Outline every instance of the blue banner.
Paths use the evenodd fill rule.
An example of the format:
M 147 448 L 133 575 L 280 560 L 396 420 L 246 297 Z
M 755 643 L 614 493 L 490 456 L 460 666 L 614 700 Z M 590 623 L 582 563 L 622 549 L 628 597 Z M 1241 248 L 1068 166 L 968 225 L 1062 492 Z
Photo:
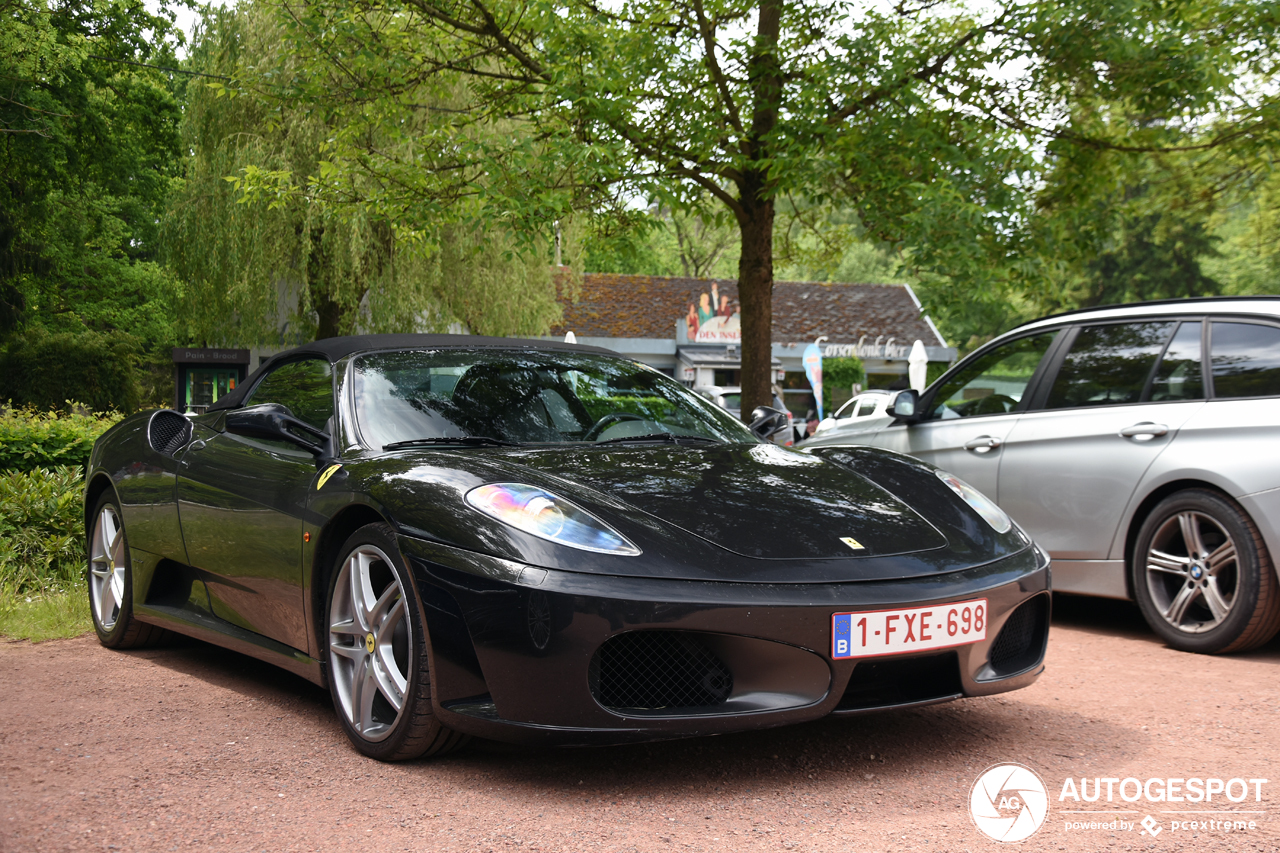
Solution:
M 823 401 L 822 352 L 817 343 L 809 345 L 805 350 L 803 356 L 803 364 L 806 374 L 813 389 L 816 403 L 816 407 L 819 420 L 823 420 Z

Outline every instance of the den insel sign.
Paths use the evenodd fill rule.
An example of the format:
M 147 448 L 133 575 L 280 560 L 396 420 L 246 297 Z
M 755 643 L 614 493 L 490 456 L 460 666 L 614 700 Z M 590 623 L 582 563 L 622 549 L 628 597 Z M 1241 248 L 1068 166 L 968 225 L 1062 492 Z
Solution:
M 686 318 L 689 340 L 698 343 L 741 343 L 740 308 L 732 303 L 728 295 L 720 295 L 717 283 L 713 282 L 709 293 L 704 291 L 699 296 L 697 302 L 689 302 Z

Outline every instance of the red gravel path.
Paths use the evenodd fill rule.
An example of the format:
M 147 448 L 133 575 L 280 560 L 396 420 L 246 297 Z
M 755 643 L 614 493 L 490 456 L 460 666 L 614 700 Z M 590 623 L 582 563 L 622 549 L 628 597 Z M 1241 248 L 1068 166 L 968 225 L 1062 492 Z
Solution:
M 0 852 L 63 851 L 595 851 L 981 851 L 1010 849 L 979 834 L 967 812 L 968 791 L 979 773 L 993 763 L 1017 761 L 1037 770 L 1050 791 L 1050 815 L 1022 850 L 1280 851 L 1280 641 L 1252 654 L 1220 658 L 1186 655 L 1161 647 L 1127 604 L 1059 598 L 1046 674 L 1030 689 L 999 697 L 765 732 L 633 747 L 568 750 L 522 750 L 488 744 L 439 761 L 386 766 L 360 757 L 349 747 L 332 713 L 327 692 L 268 666 L 197 642 L 158 651 L 118 653 L 101 648 L 92 637 L 40 644 L 0 643 Z M 1213 802 L 1218 807 L 1254 811 L 1255 829 L 1230 834 L 1211 829 L 1166 830 L 1153 838 L 1138 831 L 1067 830 L 1064 810 L 1090 807 L 1056 800 L 1066 778 L 1268 777 L 1261 802 Z M 1164 815 L 1163 808 L 1204 809 L 1204 804 L 1116 803 L 1125 820 L 1221 820 L 1224 815 Z

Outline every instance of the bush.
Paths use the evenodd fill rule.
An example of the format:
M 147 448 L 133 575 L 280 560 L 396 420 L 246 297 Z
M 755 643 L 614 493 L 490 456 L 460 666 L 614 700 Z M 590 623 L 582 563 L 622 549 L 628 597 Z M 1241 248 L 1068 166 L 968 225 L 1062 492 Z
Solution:
M 0 471 L 29 471 L 36 468 L 49 468 L 57 466 L 72 466 L 82 470 L 86 467 L 94 441 L 121 417 L 115 414 L 103 415 L 44 413 L 28 408 L 6 410 L 0 413 Z
M 854 384 L 863 382 L 865 378 L 865 371 L 860 358 L 852 357 L 840 357 L 824 358 L 822 366 L 823 404 L 824 414 L 830 415 L 834 413 L 836 402 L 833 398 L 833 389 L 841 389 L 848 394 Z
M 11 338 L 0 353 L 0 399 L 8 399 L 20 405 L 46 410 L 65 409 L 67 400 L 76 400 L 96 411 L 120 410 L 126 413 L 138 410 L 141 398 L 135 372 L 137 345 L 131 337 L 123 334 L 111 335 L 88 331 L 76 333 L 49 333 L 37 327 Z
M 83 477 L 79 468 L 68 466 L 54 468 L 39 468 L 29 471 L 11 471 L 0 474 L 0 588 L 11 594 L 60 592 L 71 590 L 80 584 L 85 561 L 82 500 Z

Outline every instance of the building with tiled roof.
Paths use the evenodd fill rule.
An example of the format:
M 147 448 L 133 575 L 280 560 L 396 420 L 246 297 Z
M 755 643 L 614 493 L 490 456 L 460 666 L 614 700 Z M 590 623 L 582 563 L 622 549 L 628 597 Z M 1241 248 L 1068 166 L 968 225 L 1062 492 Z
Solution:
M 737 281 L 732 280 L 589 273 L 584 275 L 578 300 L 563 303 L 564 320 L 551 331 L 559 339 L 572 331 L 578 341 L 620 351 L 695 385 L 737 384 L 739 330 Z M 824 356 L 858 355 L 868 371 L 869 387 L 885 387 L 906 378 L 908 353 L 915 340 L 922 341 L 931 362 L 952 362 L 956 356 L 923 310 L 908 284 L 858 284 L 778 281 L 774 285 L 772 338 L 774 363 L 784 386 L 805 385 L 800 356 L 807 345 L 824 336 Z

